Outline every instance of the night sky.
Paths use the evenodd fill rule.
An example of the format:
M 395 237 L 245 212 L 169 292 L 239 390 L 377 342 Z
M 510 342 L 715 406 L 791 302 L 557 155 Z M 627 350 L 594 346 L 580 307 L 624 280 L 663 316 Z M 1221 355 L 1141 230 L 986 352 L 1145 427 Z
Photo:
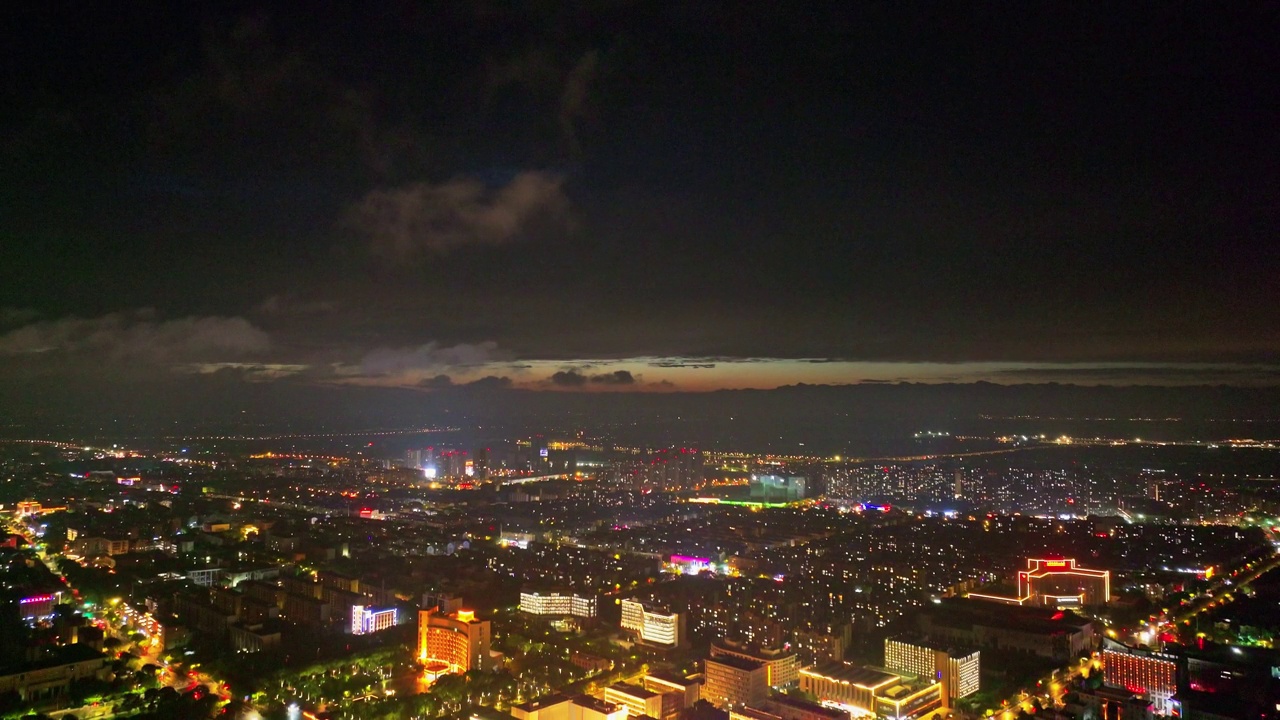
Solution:
M 171 389 L 215 376 L 231 393 L 273 383 L 394 386 L 428 394 L 465 388 L 573 391 L 667 391 L 880 381 L 1120 384 L 1280 384 L 1280 5 L 1272 3 L 1085 3 L 405 2 L 356 3 L 7 3 L 0 15 L 0 380 L 15 392 L 116 383 Z

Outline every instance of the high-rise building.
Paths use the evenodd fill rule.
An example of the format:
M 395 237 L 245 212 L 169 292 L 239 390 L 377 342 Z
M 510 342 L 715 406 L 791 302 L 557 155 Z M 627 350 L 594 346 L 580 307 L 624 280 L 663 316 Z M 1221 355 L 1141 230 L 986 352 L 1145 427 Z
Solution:
M 351 608 L 351 633 L 357 635 L 373 633 L 395 626 L 397 622 L 397 608 L 377 608 L 372 606 L 356 605 Z
M 1103 680 L 1106 685 L 1121 688 L 1150 700 L 1156 715 L 1171 715 L 1175 708 L 1174 696 L 1177 691 L 1178 659 L 1174 656 L 1125 646 L 1108 640 L 1101 654 L 1103 665 Z
M 885 667 L 892 672 L 908 674 L 936 680 L 942 683 L 945 698 L 950 702 L 978 692 L 980 684 L 980 654 L 978 650 L 958 648 L 929 642 L 917 636 L 901 636 L 885 639 Z
M 475 669 L 487 669 L 491 666 L 490 641 L 490 622 L 476 619 L 472 611 L 460 610 L 450 615 L 437 614 L 433 609 L 419 610 L 418 647 L 418 661 L 424 664 L 429 681 L 443 674 L 461 673 Z
M 679 613 L 665 611 L 633 599 L 624 599 L 621 604 L 621 627 L 632 634 L 644 643 L 664 647 L 673 648 L 678 646 L 683 638 L 682 628 L 684 617 Z
M 700 451 L 694 448 L 678 448 L 672 447 L 656 451 L 648 460 L 644 472 L 637 475 L 637 479 L 645 484 L 673 490 L 693 489 L 703 482 L 703 457 Z
M 723 710 L 759 704 L 769 695 L 769 666 L 765 663 L 734 656 L 721 656 L 706 659 L 704 666 L 704 684 L 701 691 L 702 699 Z
M 806 626 L 795 627 L 791 634 L 791 643 L 797 654 L 799 661 L 803 666 L 842 661 L 852 640 L 852 627 L 850 623 L 812 623 Z

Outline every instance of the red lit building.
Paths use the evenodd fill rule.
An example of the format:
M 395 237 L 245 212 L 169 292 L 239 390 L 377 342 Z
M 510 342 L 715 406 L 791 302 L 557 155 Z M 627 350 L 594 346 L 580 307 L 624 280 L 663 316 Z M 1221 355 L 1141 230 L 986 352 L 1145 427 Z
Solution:
M 1123 646 L 1116 643 L 1109 643 L 1102 653 L 1104 683 L 1110 686 L 1122 688 L 1151 701 L 1154 713 L 1158 715 L 1170 715 L 1174 709 L 1174 696 L 1177 690 L 1178 663 L 1176 658 L 1169 655 Z
M 1019 572 L 1017 576 L 1018 593 L 1016 597 L 999 596 L 976 593 L 967 594 L 972 598 L 1018 605 L 1038 605 L 1056 607 L 1074 607 L 1104 605 L 1110 601 L 1110 571 L 1081 568 L 1074 559 L 1061 558 L 1027 559 L 1027 569 Z

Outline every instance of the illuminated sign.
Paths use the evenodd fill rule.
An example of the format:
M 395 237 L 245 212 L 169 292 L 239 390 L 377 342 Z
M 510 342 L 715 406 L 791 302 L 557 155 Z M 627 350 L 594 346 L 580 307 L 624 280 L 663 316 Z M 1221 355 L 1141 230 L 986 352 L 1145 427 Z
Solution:
M 710 558 L 697 557 L 680 555 L 672 555 L 669 562 L 683 564 L 708 564 L 711 562 Z
M 1067 567 L 1066 561 L 1044 561 L 1043 566 L 1047 568 L 1063 568 Z

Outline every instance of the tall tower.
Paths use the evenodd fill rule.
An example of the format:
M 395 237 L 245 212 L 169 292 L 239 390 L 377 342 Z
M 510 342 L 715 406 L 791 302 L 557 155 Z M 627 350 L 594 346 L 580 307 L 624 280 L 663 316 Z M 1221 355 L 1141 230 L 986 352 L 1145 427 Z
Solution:
M 963 491 L 963 472 L 962 468 L 956 468 L 954 475 L 954 484 L 953 495 L 954 499 L 961 499 Z

